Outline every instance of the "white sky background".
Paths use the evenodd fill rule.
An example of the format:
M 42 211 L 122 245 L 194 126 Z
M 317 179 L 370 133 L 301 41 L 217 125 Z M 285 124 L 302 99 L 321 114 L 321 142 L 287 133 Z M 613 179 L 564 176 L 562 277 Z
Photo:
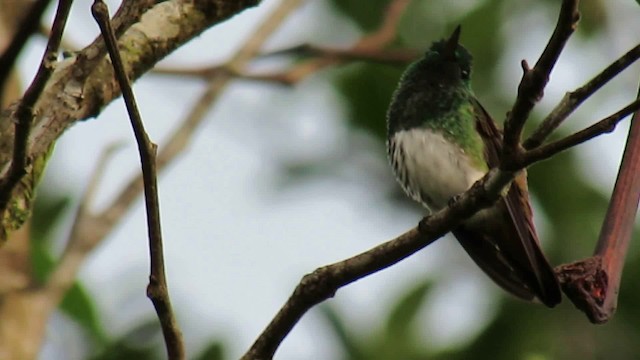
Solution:
M 318 74 L 291 89 L 247 82 L 235 82 L 220 99 L 188 149 L 160 178 L 160 199 L 169 288 L 190 353 L 193 357 L 213 336 L 231 346 L 228 354 L 234 359 L 244 352 L 288 297 L 301 276 L 322 265 L 346 258 L 402 233 L 417 223 L 419 215 L 391 205 L 385 197 L 390 183 L 375 178 L 359 164 L 365 162 L 383 174 L 390 173 L 384 158 L 378 157 L 382 144 L 363 139 L 372 156 L 358 155 L 334 176 L 322 176 L 301 182 L 285 183 L 277 168 L 283 161 L 311 159 L 328 155 L 345 156 L 352 137 L 346 137 L 345 114 L 326 74 Z M 419 278 L 435 275 L 447 278 L 446 285 L 436 291 L 424 315 L 424 338 L 442 345 L 473 335 L 490 315 L 493 287 L 455 244 L 442 240 L 400 264 L 340 290 L 332 302 L 351 323 L 363 328 L 379 327 L 391 303 Z M 143 319 L 155 317 L 151 303 L 145 296 L 148 272 L 148 254 L 144 210 L 140 200 L 130 215 L 88 260 L 79 278 L 95 297 L 104 325 L 112 336 L 121 335 Z M 110 104 L 99 117 L 73 126 L 58 143 L 46 177 L 47 185 L 78 199 L 101 151 L 110 143 L 123 140 L 128 144 L 111 162 L 97 202 L 103 205 L 138 169 L 138 155 L 123 102 L 119 99 Z M 632 34 L 639 34 L 638 22 L 621 20 L 605 38 L 586 44 L 574 36 L 557 67 L 542 106 L 548 109 L 566 90 L 574 88 L 635 43 Z M 145 75 L 134 88 L 149 135 L 159 146 L 184 116 L 204 88 L 201 81 Z M 165 60 L 164 65 L 207 65 L 226 60 L 278 1 L 265 0 L 263 4 L 210 30 Z M 310 1 L 284 24 L 267 46 L 274 49 L 306 42 L 336 45 L 352 44 L 361 34 L 344 19 L 340 19 L 324 1 Z M 512 93 L 519 75 L 519 59 L 536 59 L 546 40 L 549 17 L 533 8 L 526 17 L 505 25 L 505 31 L 519 36 L 524 23 L 530 25 L 525 48 L 514 38 L 509 43 L 510 51 L 500 66 L 504 74 L 504 90 Z M 311 311 L 285 340 L 277 354 L 278 359 L 306 359 L 335 358 L 333 340 L 317 311 Z M 589 160 L 597 155 L 599 171 L 592 178 L 606 190 L 612 187 L 626 133 L 626 124 L 615 133 L 584 146 L 585 171 L 594 169 Z M 61 315 L 53 318 L 42 359 L 82 358 L 82 339 Z M 637 65 L 598 102 L 589 102 L 586 111 L 594 121 L 629 101 L 637 85 Z M 65 34 L 70 41 L 83 46 L 95 37 L 98 29 L 90 15 L 90 0 L 77 0 Z M 33 41 L 21 60 L 24 81 L 30 81 L 40 59 L 44 39 Z M 616 17 L 638 19 L 638 6 L 629 0 L 618 7 Z M 59 228 L 58 251 L 68 232 L 68 224 Z M 112 14 L 120 2 L 108 1 Z M 441 267 L 447 262 L 456 262 L 456 267 Z M 443 34 L 430 34 L 436 40 Z M 70 349 L 81 349 L 70 355 Z

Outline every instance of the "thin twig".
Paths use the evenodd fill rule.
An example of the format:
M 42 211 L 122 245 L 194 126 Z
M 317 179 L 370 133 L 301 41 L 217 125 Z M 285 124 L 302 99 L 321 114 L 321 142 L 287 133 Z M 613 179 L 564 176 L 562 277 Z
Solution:
M 155 5 L 157 4 L 157 0 L 127 0 L 123 1 L 111 20 L 111 25 L 114 29 L 115 38 L 120 38 L 121 35 L 133 25 L 139 21 L 142 15 Z M 77 58 L 75 66 L 82 68 L 93 69 L 101 60 L 105 55 L 107 51 L 104 41 L 101 37 L 96 37 L 93 42 L 83 49 Z M 88 57 L 83 54 L 90 54 Z
M 358 46 L 363 49 L 365 48 L 372 49 L 379 48 L 383 45 L 388 44 L 396 38 L 397 34 L 397 26 L 411 1 L 412 0 L 394 0 L 389 3 L 386 9 L 381 25 L 375 32 L 359 41 Z
M 612 132 L 619 122 L 636 111 L 640 108 L 640 99 L 637 99 L 617 112 L 582 130 L 558 140 L 538 147 L 523 153 L 520 165 L 527 166 L 536 162 L 552 157 L 558 153 L 573 147 L 605 133 Z
M 164 75 L 186 77 L 194 77 L 202 79 L 211 80 L 216 77 L 221 76 L 229 76 L 237 79 L 262 82 L 266 82 L 289 86 L 294 84 L 287 76 L 288 71 L 284 72 L 261 73 L 263 74 L 256 73 L 242 72 L 226 68 L 224 65 L 215 65 L 201 68 L 160 68 L 152 70 L 152 73 L 159 75 Z
M 27 172 L 28 161 L 28 150 L 29 136 L 34 116 L 33 108 L 45 87 L 54 69 L 57 58 L 57 53 L 73 0 L 60 0 L 52 27 L 52 31 L 39 67 L 34 79 L 26 91 L 16 110 L 16 116 L 15 131 L 11 164 L 3 175 L 0 181 L 0 212 L 5 210 L 12 195 L 14 187 Z
M 71 58 L 62 60 L 55 71 L 37 103 L 34 112 L 36 117 L 31 134 L 29 153 L 36 161 L 51 149 L 53 142 L 72 124 L 83 119 L 96 116 L 105 105 L 113 100 L 119 93 L 117 82 L 109 80 L 112 64 L 103 55 L 97 65 L 99 73 L 93 72 L 96 68 L 78 67 L 76 62 L 81 55 L 72 54 Z M 159 60 L 205 30 L 228 19 L 243 10 L 257 5 L 259 0 L 238 0 L 231 3 L 226 0 L 188 1 L 159 1 L 154 7 L 147 10 L 139 22 L 141 26 L 133 31 L 126 31 L 119 41 L 138 51 L 134 56 L 125 57 L 130 78 L 138 78 Z M 18 354 L 10 358 L 36 358 L 49 316 L 59 303 L 49 286 L 34 283 L 27 291 L 10 293 L 0 308 L 4 334 L 0 347 L 9 354 Z M 122 219 L 142 190 L 142 179 L 127 203 L 112 203 L 114 207 L 82 221 L 83 234 L 92 236 L 95 247 L 111 232 L 117 222 Z M 13 124 L 17 122 L 16 113 L 17 104 L 0 114 L 0 146 L 4 150 L 0 156 L 5 174 L 9 166 L 14 135 Z M 88 246 L 87 242 L 79 241 L 69 245 L 78 257 L 65 256 L 56 264 L 56 268 L 75 262 L 81 265 L 91 250 L 83 251 L 82 246 Z M 60 275 L 66 278 L 64 293 L 77 277 L 77 268 L 71 264 L 70 270 Z M 159 32 L 158 30 L 181 22 L 180 31 Z M 12 322 L 24 331 L 16 333 L 6 326 Z M 86 48 L 78 52 L 90 57 L 93 52 Z M 32 172 L 33 166 L 26 168 Z M 160 168 L 162 159 L 158 159 Z
M 330 66 L 343 63 L 357 58 L 362 59 L 377 57 L 379 61 L 384 59 L 386 63 L 397 63 L 402 62 L 407 63 L 414 60 L 419 54 L 410 50 L 400 50 L 397 54 L 392 50 L 383 50 L 396 37 L 397 25 L 410 2 L 406 0 L 394 0 L 389 4 L 381 26 L 374 32 L 365 36 L 349 49 L 342 50 L 318 47 L 311 45 L 303 45 L 278 51 L 283 54 L 303 50 L 315 53 L 320 56 L 299 64 L 279 76 L 284 82 L 295 83 L 300 81 L 310 75 Z
M 261 55 L 261 57 L 269 57 L 279 55 L 301 55 L 310 56 L 314 59 L 295 64 L 290 68 L 279 72 L 257 73 L 242 72 L 227 68 L 223 65 L 216 65 L 193 69 L 173 68 L 160 68 L 152 70 L 154 74 L 195 77 L 210 79 L 223 73 L 241 79 L 254 81 L 271 82 L 284 85 L 292 85 L 300 81 L 310 74 L 319 70 L 325 65 L 317 67 L 316 63 L 324 63 L 329 59 L 340 64 L 354 61 L 358 61 L 394 65 L 406 65 L 417 58 L 419 53 L 413 50 L 405 49 L 394 50 L 376 49 L 361 49 L 356 47 L 348 49 L 343 49 L 324 47 L 319 47 L 311 45 L 300 45 L 295 47 Z
M 0 57 L 0 99 L 2 99 L 5 85 L 5 83 L 21 51 L 27 43 L 28 38 L 38 31 L 41 18 L 44 12 L 52 0 L 37 0 L 31 7 L 28 12 L 14 32 L 12 40 Z
M 171 306 L 164 266 L 163 247 L 159 203 L 157 188 L 157 173 L 155 159 L 157 146 L 151 142 L 145 130 L 126 71 L 119 52 L 115 35 L 111 26 L 107 5 L 100 0 L 95 0 L 91 8 L 92 14 L 99 26 L 111 59 L 115 73 L 121 89 L 129 115 L 138 146 L 143 176 L 145 201 L 147 217 L 147 225 L 149 234 L 150 264 L 149 284 L 147 288 L 147 295 L 153 303 L 162 327 L 167 352 L 169 359 L 185 359 L 185 350 L 180 329 Z
M 578 7 L 578 0 L 564 0 L 561 7 L 556 27 L 542 54 L 533 68 L 529 68 L 526 60 L 522 60 L 523 76 L 519 86 L 516 100 L 506 119 L 504 129 L 504 157 L 502 165 L 505 169 L 509 169 L 511 160 L 522 151 L 520 141 L 523 128 L 535 103 L 541 99 L 550 74 L 556 62 L 568 39 L 574 31 L 579 18 Z
M 158 156 L 158 167 L 164 167 L 182 151 L 197 127 L 202 121 L 211 105 L 225 87 L 230 78 L 226 76 L 218 76 L 213 79 L 207 90 L 182 125 L 174 134 Z M 270 34 L 281 24 L 288 14 L 300 4 L 302 0 L 285 0 L 257 30 L 252 38 L 247 41 L 230 61 L 234 69 L 242 69 L 258 52 Z M 139 193 L 141 180 L 138 176 L 130 182 L 108 207 L 104 212 L 96 217 L 101 220 L 103 234 L 106 235 L 113 226 L 123 215 L 126 210 L 132 203 Z
M 304 44 L 268 53 L 260 54 L 260 57 L 269 57 L 285 55 L 310 56 L 312 59 L 301 62 L 284 71 L 280 72 L 257 74 L 248 73 L 239 68 L 237 59 L 221 65 L 215 65 L 198 69 L 162 69 L 155 70 L 156 73 L 173 75 L 196 76 L 210 79 L 217 76 L 230 76 L 249 80 L 273 82 L 284 85 L 292 85 L 299 82 L 308 76 L 329 66 L 354 61 L 361 61 L 374 62 L 393 65 L 404 65 L 416 59 L 419 52 L 406 49 L 384 49 L 395 38 L 397 25 L 410 1 L 406 0 L 394 0 L 389 5 L 382 23 L 378 30 L 365 36 L 349 49 L 343 49 L 317 46 L 309 44 Z
M 80 262 L 90 253 L 90 251 L 102 241 L 122 219 L 133 204 L 143 189 L 143 182 L 142 175 L 137 175 L 129 181 L 105 208 L 101 212 L 94 215 L 86 214 L 81 218 L 77 218 L 74 222 L 72 233 L 69 239 L 65 253 L 80 253 Z M 205 117 L 212 104 L 223 89 L 220 81 L 212 81 L 208 89 L 192 108 L 191 112 L 160 149 L 157 156 L 157 170 L 163 170 L 180 155 Z M 75 257 L 68 257 L 63 256 L 60 260 L 58 267 L 69 267 L 75 269 L 64 273 L 65 284 L 71 285 L 79 267 L 68 265 L 68 262 L 76 261 Z M 88 206 L 91 192 L 87 192 L 80 207 Z M 253 42 L 251 46 L 258 46 L 255 51 L 257 52 L 262 44 Z M 290 3 L 282 5 L 289 7 Z
M 541 145 L 548 136 L 553 131 L 580 105 L 598 90 L 625 69 L 636 61 L 640 56 L 640 44 L 637 45 L 607 67 L 587 83 L 579 88 L 566 94 L 561 101 L 541 123 L 529 138 L 525 141 L 523 145 L 525 149 L 532 149 Z

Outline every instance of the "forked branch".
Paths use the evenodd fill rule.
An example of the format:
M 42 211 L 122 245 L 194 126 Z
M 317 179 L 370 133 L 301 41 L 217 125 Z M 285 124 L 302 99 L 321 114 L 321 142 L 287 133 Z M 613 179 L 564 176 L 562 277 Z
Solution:
M 536 103 L 542 98 L 550 74 L 568 39 L 574 31 L 579 19 L 578 0 L 563 0 L 556 27 L 542 54 L 533 68 L 529 68 L 526 60 L 522 60 L 523 76 L 518 88 L 518 94 L 515 102 L 505 121 L 504 130 L 504 154 L 501 166 L 505 169 L 511 169 L 511 162 L 513 157 L 518 155 L 522 151 L 520 142 L 522 131 L 531 111 Z

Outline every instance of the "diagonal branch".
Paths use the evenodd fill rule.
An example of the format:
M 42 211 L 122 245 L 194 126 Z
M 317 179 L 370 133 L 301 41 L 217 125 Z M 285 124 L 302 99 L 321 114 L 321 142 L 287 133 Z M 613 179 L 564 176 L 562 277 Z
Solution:
M 402 260 L 427 246 L 447 233 L 460 222 L 483 208 L 489 207 L 500 197 L 501 191 L 513 178 L 513 173 L 494 169 L 474 184 L 471 189 L 457 197 L 449 206 L 423 219 L 417 228 L 412 229 L 396 238 L 367 251 L 342 261 L 316 269 L 313 273 L 304 276 L 288 300 L 242 358 L 243 360 L 262 359 L 271 359 L 278 347 L 302 316 L 313 306 L 333 296 L 340 288 L 390 266 Z
M 246 80 L 269 82 L 285 85 L 293 85 L 301 81 L 309 75 L 322 69 L 327 64 L 328 60 L 334 61 L 338 64 L 359 61 L 392 65 L 406 65 L 417 58 L 418 52 L 406 49 L 393 50 L 377 49 L 365 49 L 357 47 L 346 49 L 312 46 L 314 45 L 300 45 L 295 47 L 270 53 L 262 54 L 261 57 L 268 57 L 285 54 L 310 56 L 312 59 L 300 62 L 285 70 L 279 72 L 255 73 L 230 69 L 222 65 L 216 65 L 199 68 L 160 68 L 152 70 L 154 74 L 165 75 L 195 77 L 209 79 L 222 74 Z
M 280 72 L 255 74 L 242 71 L 236 66 L 221 65 L 219 64 L 198 69 L 172 69 L 168 68 L 153 70 L 156 74 L 194 76 L 210 79 L 216 76 L 230 76 L 250 80 L 271 82 L 284 85 L 292 85 L 301 81 L 310 75 L 330 66 L 355 61 L 364 61 L 395 65 L 405 65 L 417 58 L 419 52 L 406 49 L 384 49 L 395 39 L 397 25 L 410 1 L 406 0 L 395 0 L 390 3 L 380 26 L 376 31 L 365 36 L 350 48 L 346 49 L 335 48 L 304 44 L 268 53 L 261 54 L 260 57 L 268 57 L 288 55 L 312 57 L 294 65 L 290 68 Z
M 640 99 L 637 99 L 617 112 L 580 131 L 553 142 L 534 148 L 523 153 L 521 159 L 521 165 L 527 166 L 536 162 L 550 158 L 558 153 L 573 147 L 605 133 L 612 132 L 620 121 L 635 112 L 640 108 Z
M 4 213 L 3 217 L 11 215 L 5 213 L 9 202 L 13 195 L 13 190 L 19 182 L 27 173 L 29 146 L 29 138 L 34 117 L 34 106 L 39 99 L 54 70 L 58 50 L 73 0 L 60 0 L 53 23 L 51 35 L 48 42 L 39 67 L 34 79 L 26 91 L 15 112 L 15 120 L 12 157 L 9 166 L 4 168 L 0 182 L 0 213 Z
M 525 149 L 532 149 L 541 145 L 548 136 L 579 106 L 599 89 L 637 60 L 640 56 L 640 45 L 637 45 L 608 66 L 586 84 L 575 90 L 566 94 L 561 101 L 542 122 L 530 137 L 525 141 L 523 145 Z
M 31 7 L 26 15 L 18 26 L 10 43 L 0 57 L 0 99 L 2 99 L 6 81 L 20 53 L 26 44 L 29 37 L 38 31 L 41 18 L 51 1 L 52 0 L 37 0 Z
M 57 63 L 49 83 L 34 108 L 35 117 L 31 137 L 29 153 L 36 158 L 47 152 L 59 136 L 75 122 L 97 116 L 104 106 L 119 96 L 119 88 L 112 75 L 112 66 L 106 58 L 101 57 L 95 66 L 82 66 L 82 58 L 92 58 L 96 55 L 92 48 L 88 47 Z M 130 28 L 120 36 L 119 41 L 128 75 L 132 79 L 137 79 L 151 68 L 160 60 L 188 41 L 215 25 L 230 18 L 241 11 L 257 5 L 259 0 L 238 0 L 231 3 L 227 0 L 194 1 L 190 0 L 167 0 L 158 2 L 146 11 L 136 24 L 135 28 Z M 0 169 L 7 169 L 11 159 L 6 156 L 11 153 L 13 141 L 13 124 L 17 122 L 16 104 L 0 113 Z M 177 23 L 181 24 L 179 31 L 156 31 L 166 27 L 174 28 Z
M 535 103 L 541 99 L 550 74 L 556 62 L 568 39 L 574 31 L 579 19 L 578 6 L 578 0 L 563 0 L 556 27 L 551 37 L 539 59 L 533 68 L 529 68 L 526 60 L 522 60 L 523 76 L 518 88 L 517 98 L 505 121 L 504 130 L 504 157 L 502 165 L 505 169 L 510 169 L 512 159 L 522 151 L 520 141 L 523 128 Z

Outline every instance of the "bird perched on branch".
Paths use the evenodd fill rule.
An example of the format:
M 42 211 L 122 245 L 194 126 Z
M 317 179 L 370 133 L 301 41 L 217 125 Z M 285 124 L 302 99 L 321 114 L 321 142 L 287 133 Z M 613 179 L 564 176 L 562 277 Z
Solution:
M 502 143 L 502 135 L 489 115 L 476 98 L 470 86 L 472 56 L 459 44 L 460 30 L 459 26 L 448 39 L 435 42 L 422 58 L 410 65 L 402 77 L 393 97 L 388 113 L 388 154 L 396 177 L 407 194 L 433 211 L 446 207 L 452 198 L 466 191 L 491 168 L 499 165 Z M 552 308 L 562 300 L 556 275 L 541 251 L 532 219 L 525 172 L 523 170 L 503 193 L 502 197 L 491 207 L 481 210 L 452 230 L 458 241 L 480 268 L 505 290 L 523 300 L 537 300 Z

